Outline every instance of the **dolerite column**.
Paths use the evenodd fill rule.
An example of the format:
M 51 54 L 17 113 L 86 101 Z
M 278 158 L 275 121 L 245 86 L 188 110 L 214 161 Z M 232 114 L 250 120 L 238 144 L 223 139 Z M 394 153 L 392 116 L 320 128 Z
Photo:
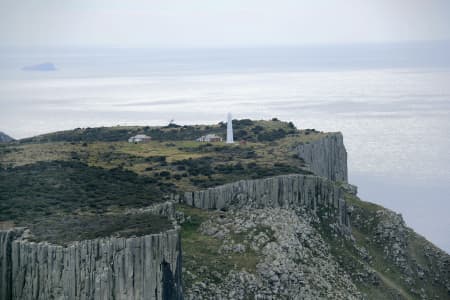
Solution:
M 8 230 L 0 230 L 0 300 L 8 300 L 12 299 L 12 243 L 14 239 L 18 237 L 23 233 L 23 229 L 12 229 Z

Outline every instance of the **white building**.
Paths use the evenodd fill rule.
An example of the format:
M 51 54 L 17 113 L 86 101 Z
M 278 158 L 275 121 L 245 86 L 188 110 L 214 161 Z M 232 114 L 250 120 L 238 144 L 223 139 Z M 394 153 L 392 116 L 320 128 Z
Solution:
M 203 142 L 221 142 L 223 140 L 222 137 L 219 136 L 215 134 L 209 134 L 202 136 L 196 139 L 196 141 Z
M 128 140 L 128 142 L 133 143 L 143 143 L 151 141 L 151 137 L 143 134 L 138 134 L 138 135 L 131 137 Z

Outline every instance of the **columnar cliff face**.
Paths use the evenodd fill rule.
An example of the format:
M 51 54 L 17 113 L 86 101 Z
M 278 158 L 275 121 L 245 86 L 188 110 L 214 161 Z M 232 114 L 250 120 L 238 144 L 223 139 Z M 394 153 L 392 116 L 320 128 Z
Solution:
M 13 229 L 11 230 L 0 230 L 0 300 L 7 299 L 11 299 L 12 295 L 12 273 L 11 250 L 12 244 L 15 238 L 21 235 L 23 231 L 22 229 Z
M 244 180 L 200 191 L 188 192 L 184 194 L 184 202 L 194 207 L 208 209 L 226 209 L 230 207 L 261 208 L 305 208 L 328 218 L 331 223 L 335 223 L 340 231 L 345 232 L 350 232 L 350 226 L 346 203 L 343 199 L 342 191 L 330 181 L 321 177 L 306 175 L 295 175 L 284 175 L 265 179 L 255 180 Z
M 177 230 L 173 229 L 163 233 L 129 238 L 105 238 L 75 242 L 67 247 L 49 244 L 44 242 L 38 243 L 30 242 L 23 239 L 15 239 L 18 234 L 14 230 L 0 231 L 1 262 L 0 269 L 1 279 L 0 300 L 15 299 L 182 299 L 181 276 L 181 248 L 179 235 Z
M 322 138 L 308 143 L 300 144 L 295 149 L 300 157 L 308 164 L 312 172 L 320 176 L 322 176 L 334 181 L 338 181 L 347 182 L 348 178 L 347 167 L 347 153 L 343 141 L 343 137 L 341 133 L 332 133 Z

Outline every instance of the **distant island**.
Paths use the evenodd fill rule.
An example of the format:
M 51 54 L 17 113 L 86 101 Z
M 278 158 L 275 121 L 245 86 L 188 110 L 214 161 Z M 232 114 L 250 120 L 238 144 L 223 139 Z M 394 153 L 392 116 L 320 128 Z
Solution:
M 53 63 L 49 62 L 47 62 L 43 63 L 34 65 L 26 66 L 21 69 L 24 71 L 56 71 L 57 69 Z

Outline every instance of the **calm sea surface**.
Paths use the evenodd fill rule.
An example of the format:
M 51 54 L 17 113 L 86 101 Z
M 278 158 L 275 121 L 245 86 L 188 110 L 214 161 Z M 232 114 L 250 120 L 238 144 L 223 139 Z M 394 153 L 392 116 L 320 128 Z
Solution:
M 267 119 L 274 117 L 293 122 L 300 128 L 315 128 L 319 130 L 343 132 L 348 153 L 350 182 L 359 186 L 359 193 L 363 199 L 381 204 L 402 214 L 408 225 L 450 253 L 450 107 L 450 48 L 448 43 L 431 44 L 248 49 L 171 50 L 117 49 L 0 49 L 0 129 L 16 138 L 21 138 L 43 133 L 71 128 L 133 124 L 163 125 L 174 119 L 178 124 L 215 123 L 225 120 L 226 112 L 232 112 L 235 118 Z M 24 72 L 21 67 L 48 61 L 54 63 L 59 70 L 52 72 Z

